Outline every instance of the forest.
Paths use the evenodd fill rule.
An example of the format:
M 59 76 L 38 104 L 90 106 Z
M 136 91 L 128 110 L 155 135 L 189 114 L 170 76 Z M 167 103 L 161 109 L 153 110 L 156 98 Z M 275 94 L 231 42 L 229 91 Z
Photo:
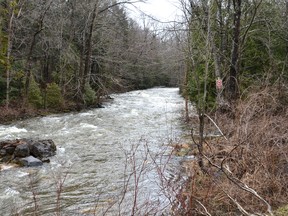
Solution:
M 182 13 L 182 17 L 165 25 L 143 18 L 140 23 L 128 16 L 126 5 L 136 3 L 132 1 L 108 0 L 52 0 L 48 1 L 2 0 L 0 11 L 0 84 L 1 121 L 39 112 L 63 112 L 91 107 L 99 107 L 102 101 L 111 93 L 150 88 L 156 86 L 179 87 L 181 94 L 185 100 L 184 122 L 191 128 L 191 149 L 198 159 L 189 164 L 189 170 L 193 173 L 183 185 L 185 189 L 175 198 L 176 215 L 287 215 L 288 183 L 288 134 L 288 0 L 178 0 L 178 7 Z M 211 130 L 217 130 L 223 137 L 209 140 L 204 134 Z M 195 108 L 196 112 L 191 115 L 190 104 Z M 271 210 L 280 209 L 277 213 Z
M 0 98 L 1 105 L 8 110 L 14 108 L 25 109 L 28 113 L 30 109 L 58 109 L 62 110 L 100 105 L 102 98 L 112 92 L 122 92 L 137 89 L 143 89 L 155 86 L 176 86 L 180 81 L 176 71 L 179 70 L 176 63 L 177 59 L 172 51 L 173 47 L 177 46 L 175 39 L 169 34 L 161 35 L 145 26 L 145 19 L 144 26 L 140 26 L 137 22 L 127 16 L 124 7 L 129 1 L 122 2 L 112 1 L 77 1 L 69 0 L 43 1 L 9 0 L 1 2 L 1 14 L 0 18 L 1 30 L 0 34 L 1 46 L 0 59 L 1 63 L 0 68 L 1 77 L 0 84 L 1 91 Z
M 185 118 L 191 130 L 192 151 L 198 160 L 187 164 L 190 176 L 186 182 L 182 194 L 176 203 L 181 206 L 180 215 L 287 215 L 287 161 L 288 135 L 287 130 L 288 100 L 288 71 L 287 67 L 288 59 L 288 1 L 250 0 L 220 0 L 210 1 L 184 0 L 180 2 L 184 14 L 186 35 L 184 44 L 185 66 L 186 70 L 184 74 L 181 88 L 183 95 L 186 99 L 186 114 Z M 189 116 L 189 104 L 191 100 L 196 108 L 197 115 L 193 114 Z M 215 129 L 222 138 L 212 138 L 208 135 Z

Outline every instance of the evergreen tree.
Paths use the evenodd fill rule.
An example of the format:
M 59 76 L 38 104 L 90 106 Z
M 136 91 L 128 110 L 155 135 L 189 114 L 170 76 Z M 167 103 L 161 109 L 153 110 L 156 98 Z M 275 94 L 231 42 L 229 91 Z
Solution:
M 46 107 L 49 108 L 61 108 L 63 105 L 63 98 L 61 93 L 61 89 L 57 84 L 53 82 L 53 83 L 48 84 L 48 85 L 46 89 Z
M 35 108 L 41 108 L 43 105 L 43 100 L 40 88 L 38 84 L 32 76 L 30 86 L 28 93 L 28 100 L 29 104 L 33 106 Z

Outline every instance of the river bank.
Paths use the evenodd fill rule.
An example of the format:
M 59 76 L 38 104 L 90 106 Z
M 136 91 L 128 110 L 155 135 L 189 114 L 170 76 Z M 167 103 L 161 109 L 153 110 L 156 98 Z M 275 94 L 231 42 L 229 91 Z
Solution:
M 104 101 L 104 98 L 101 102 L 94 105 L 86 106 L 82 105 L 78 105 L 75 103 L 71 103 L 67 104 L 64 106 L 56 108 L 43 109 L 43 108 L 23 107 L 15 103 L 11 105 L 8 109 L 4 106 L 0 106 L 0 124 L 4 124 L 6 125 L 16 121 L 23 120 L 36 117 L 42 117 L 53 114 L 57 114 L 75 112 L 79 112 L 86 109 L 101 108 L 103 108 L 103 103 L 107 102 L 112 100 L 112 98 L 106 98 Z
M 193 133 L 190 134 L 192 148 L 184 151 L 194 155 L 199 160 L 191 160 L 184 163 L 186 170 L 187 180 L 179 185 L 183 188 L 177 196 L 177 206 L 180 211 L 179 215 L 198 215 L 205 210 L 207 215 L 277 215 L 282 216 L 287 215 L 288 185 L 288 162 L 287 158 L 288 146 L 288 122 L 287 124 L 288 114 L 287 91 L 270 88 L 262 88 L 249 92 L 246 97 L 238 101 L 233 108 L 232 112 L 223 113 L 217 112 L 211 113 L 205 117 L 205 129 L 203 133 L 208 134 L 212 131 L 222 132 L 225 136 L 221 136 L 212 138 L 204 136 L 203 148 L 201 154 L 198 148 L 199 144 L 199 127 L 199 120 L 197 116 L 190 119 L 189 125 L 193 128 Z

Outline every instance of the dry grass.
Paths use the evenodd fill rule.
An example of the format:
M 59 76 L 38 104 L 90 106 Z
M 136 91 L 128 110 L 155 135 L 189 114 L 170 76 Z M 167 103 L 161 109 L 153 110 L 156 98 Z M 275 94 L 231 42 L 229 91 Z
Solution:
M 31 108 L 27 108 L 25 109 L 20 107 L 16 107 L 16 106 L 8 108 L 8 109 L 3 106 L 1 106 L 0 109 L 0 124 L 8 124 L 16 120 L 19 120 L 33 117 L 41 115 L 41 110 L 36 110 Z M 44 113 L 43 110 L 42 113 Z
M 15 101 L 12 101 L 9 108 L 7 109 L 4 105 L 0 106 L 0 124 L 8 124 L 14 121 L 16 121 L 39 116 L 45 116 L 51 114 L 65 113 L 70 112 L 79 111 L 85 108 L 86 107 L 83 107 L 78 104 L 71 102 L 67 102 L 64 107 L 51 108 L 47 109 L 41 108 L 33 108 L 32 106 L 28 106 L 22 107 L 22 104 Z
M 196 161 L 191 161 L 188 166 L 190 171 L 189 178 L 185 181 L 185 185 L 179 194 L 176 200 L 174 209 L 178 209 L 175 214 L 182 215 L 230 215 L 269 214 L 268 207 L 271 206 L 273 210 L 286 205 L 288 201 L 288 117 L 287 101 L 288 95 L 287 89 L 282 90 L 271 88 L 265 88 L 249 94 L 247 98 L 241 100 L 235 107 L 233 115 L 229 114 L 214 114 L 214 119 L 217 119 L 217 123 L 228 139 L 221 138 L 206 140 L 204 148 L 205 166 L 207 170 L 206 174 L 202 173 Z M 262 199 L 247 191 L 243 186 L 253 189 Z M 213 124 L 206 124 L 206 129 L 211 131 L 213 127 L 216 129 Z

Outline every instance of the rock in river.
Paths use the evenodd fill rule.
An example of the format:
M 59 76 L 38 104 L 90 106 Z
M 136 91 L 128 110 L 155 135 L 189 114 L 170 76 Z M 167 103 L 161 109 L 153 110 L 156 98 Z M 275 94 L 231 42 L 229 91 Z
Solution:
M 43 162 L 47 162 L 49 161 L 48 157 L 54 156 L 56 153 L 56 147 L 55 143 L 51 140 L 42 140 L 22 139 L 18 139 L 14 140 L 0 141 L 0 162 L 8 163 L 13 162 L 18 163 L 23 166 L 39 166 L 43 164 Z
M 31 154 L 30 153 L 29 145 L 25 143 L 26 144 L 22 144 L 17 146 L 16 147 L 13 154 L 14 154 L 14 157 L 27 157 Z
M 30 167 L 39 166 L 43 165 L 43 162 L 40 160 L 32 156 L 28 156 L 28 157 L 18 159 L 18 164 L 24 166 Z
M 41 159 L 53 156 L 56 154 L 56 146 L 52 140 L 42 140 L 40 141 L 31 141 L 29 145 L 30 145 L 31 156 L 32 154 L 33 156 Z

